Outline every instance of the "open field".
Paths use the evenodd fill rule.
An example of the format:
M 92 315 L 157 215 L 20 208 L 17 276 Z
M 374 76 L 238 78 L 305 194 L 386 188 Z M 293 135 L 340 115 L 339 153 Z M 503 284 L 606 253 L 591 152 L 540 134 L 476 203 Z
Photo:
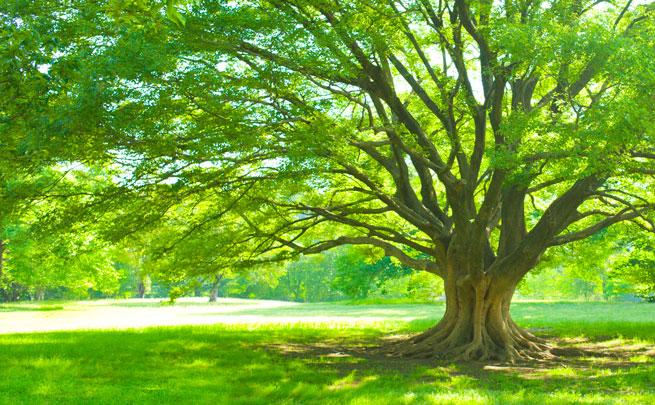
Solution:
M 0 304 L 0 403 L 256 403 L 532 403 L 655 403 L 655 304 L 555 303 L 524 302 L 515 304 L 512 311 L 517 322 L 553 339 L 562 347 L 585 349 L 577 354 L 548 363 L 523 364 L 514 366 L 455 365 L 441 362 L 389 358 L 376 348 L 394 337 L 420 331 L 432 325 L 443 311 L 443 305 L 375 305 L 305 304 L 225 299 L 215 305 L 185 300 L 174 306 L 163 306 L 154 300 L 100 301 L 78 303 Z

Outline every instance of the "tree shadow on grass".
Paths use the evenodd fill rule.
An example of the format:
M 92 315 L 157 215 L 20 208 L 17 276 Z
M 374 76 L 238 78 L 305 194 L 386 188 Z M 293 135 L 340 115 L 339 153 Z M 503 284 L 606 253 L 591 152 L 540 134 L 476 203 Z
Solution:
M 434 402 L 439 403 L 462 403 L 468 401 L 486 403 L 579 403 L 584 399 L 584 403 L 622 403 L 627 398 L 632 398 L 632 402 L 651 403 L 655 397 L 655 357 L 652 353 L 648 363 L 634 363 L 624 355 L 610 357 L 611 362 L 598 363 L 597 358 L 577 357 L 561 357 L 552 362 L 534 363 L 508 366 L 477 363 L 452 364 L 447 362 L 383 357 L 376 350 L 370 351 L 360 347 L 350 348 L 340 345 L 333 347 L 324 343 L 311 348 L 285 345 L 270 348 L 286 357 L 299 358 L 306 364 L 326 366 L 340 370 L 344 375 L 357 376 L 348 381 L 357 388 L 353 394 L 367 396 L 369 392 L 377 392 L 386 387 L 400 399 L 411 393 L 411 397 L 418 403 Z
M 288 358 L 299 358 L 306 364 L 329 364 L 345 373 L 358 373 L 362 381 L 372 373 L 402 381 L 407 389 L 411 388 L 415 392 L 438 392 L 445 387 L 463 392 L 473 389 L 487 399 L 495 398 L 494 402 L 509 403 L 539 403 L 546 401 L 577 402 L 584 396 L 586 402 L 613 403 L 616 399 L 619 403 L 632 394 L 636 402 L 652 403 L 655 398 L 655 346 L 651 343 L 582 338 L 574 339 L 552 339 L 557 357 L 548 361 L 532 361 L 515 364 L 492 364 L 473 362 L 455 364 L 432 359 L 410 359 L 386 355 L 380 348 L 389 344 L 389 339 L 379 339 L 374 340 L 341 342 L 331 340 L 308 344 L 286 344 L 268 345 L 267 349 L 274 351 Z M 623 395 L 623 397 L 611 397 L 610 393 Z M 401 339 L 406 337 L 393 337 L 391 340 Z
M 286 329 L 282 328 L 255 329 L 214 327 L 193 327 L 157 328 L 128 331 L 95 331 L 5 335 L 0 338 L 0 402 L 50 403 L 220 403 L 241 404 L 300 403 L 463 403 L 513 403 L 574 402 L 578 401 L 610 403 L 616 398 L 647 402 L 655 397 L 655 361 L 606 366 L 596 361 L 576 357 L 562 363 L 523 365 L 512 368 L 490 368 L 482 364 L 452 364 L 427 360 L 411 360 L 384 356 L 376 348 L 384 342 L 378 332 L 355 330 Z
M 551 370 L 560 368 L 587 369 L 600 366 L 610 369 L 629 368 L 648 363 L 655 363 L 655 345 L 641 342 L 625 342 L 615 339 L 609 340 L 581 338 L 572 339 L 554 338 L 550 340 L 554 346 L 553 353 L 555 358 L 541 361 L 535 360 L 519 362 L 514 364 L 473 362 L 460 363 L 472 370 L 525 371 Z M 328 340 L 310 343 L 286 343 L 264 345 L 266 349 L 271 350 L 288 357 L 302 358 L 309 362 L 311 358 L 351 358 L 356 360 L 352 364 L 360 364 L 366 362 L 367 366 L 400 371 L 420 366 L 447 366 L 450 362 L 426 358 L 406 358 L 389 354 L 387 347 L 411 335 L 400 335 L 390 337 L 348 342 L 344 344 L 336 340 Z

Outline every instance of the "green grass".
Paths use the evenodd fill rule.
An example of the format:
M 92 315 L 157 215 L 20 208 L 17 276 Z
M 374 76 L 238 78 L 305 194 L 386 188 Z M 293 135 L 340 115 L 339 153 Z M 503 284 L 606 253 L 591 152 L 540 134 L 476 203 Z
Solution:
M 0 312 L 10 312 L 33 311 L 55 311 L 62 310 L 65 308 L 61 305 L 0 305 Z
M 608 355 L 515 367 L 485 367 L 479 364 L 458 364 L 385 358 L 365 349 L 378 345 L 387 335 L 420 331 L 430 326 L 443 310 L 443 305 L 346 305 L 336 304 L 304 304 L 278 308 L 236 308 L 232 315 L 290 316 L 307 317 L 308 321 L 291 323 L 196 326 L 97 331 L 79 331 L 0 335 L 0 403 L 13 404 L 54 403 L 203 403 L 248 404 L 307 403 L 333 404 L 462 403 L 534 404 L 585 403 L 655 403 L 655 304 L 554 303 L 516 303 L 513 308 L 514 317 L 521 324 L 548 336 L 577 338 L 568 344 L 593 346 Z M 334 322 L 311 323 L 311 315 L 334 317 Z M 368 319 L 372 316 L 385 318 L 354 323 L 343 319 Z M 46 316 L 64 316 L 69 305 L 63 303 L 64 309 Z M 410 314 L 420 314 L 420 319 L 405 321 Z M 197 304 L 212 309 L 211 304 Z

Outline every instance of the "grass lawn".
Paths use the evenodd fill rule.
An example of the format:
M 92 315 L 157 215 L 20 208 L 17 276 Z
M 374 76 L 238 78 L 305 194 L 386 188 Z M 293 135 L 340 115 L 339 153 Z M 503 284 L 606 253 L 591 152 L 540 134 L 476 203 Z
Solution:
M 655 403 L 655 304 L 555 303 L 515 303 L 512 312 L 518 323 L 556 340 L 559 345 L 582 348 L 594 356 L 562 358 L 552 362 L 512 366 L 450 363 L 389 358 L 372 349 L 393 335 L 411 334 L 431 326 L 444 310 L 442 305 L 383 305 L 293 304 L 228 300 L 213 305 L 190 302 L 171 307 L 140 301 L 0 305 L 0 403 L 207 403 L 256 404 L 299 403 L 379 404 L 416 403 L 523 403 L 527 404 L 560 403 Z M 109 329 L 113 325 L 124 328 L 131 312 L 173 326 L 130 329 Z M 60 323 L 62 329 L 78 329 L 92 326 L 106 329 L 13 333 L 12 326 L 41 320 L 45 331 Z M 86 324 L 80 320 L 102 317 L 106 322 Z M 185 320 L 196 325 L 179 326 Z

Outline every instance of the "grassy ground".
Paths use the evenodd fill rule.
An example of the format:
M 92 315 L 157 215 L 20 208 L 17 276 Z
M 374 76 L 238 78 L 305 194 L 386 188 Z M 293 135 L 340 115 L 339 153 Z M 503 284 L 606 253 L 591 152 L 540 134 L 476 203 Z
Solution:
M 551 303 L 516 303 L 512 312 L 518 322 L 558 341 L 560 345 L 586 349 L 584 357 L 570 357 L 551 362 L 513 366 L 446 363 L 387 358 L 371 348 L 383 344 L 389 336 L 416 332 L 431 326 L 444 309 L 439 305 L 380 305 L 306 304 L 294 305 L 231 301 L 211 305 L 187 302 L 175 307 L 160 307 L 156 302 L 104 302 L 91 305 L 66 303 L 0 306 L 0 349 L 0 403 L 220 403 L 241 404 L 312 403 L 394 404 L 399 403 L 530 403 L 655 403 L 655 304 Z M 47 319 L 67 326 L 66 321 L 113 312 L 123 315 L 128 311 L 145 316 L 160 316 L 168 311 L 190 314 L 189 323 L 207 318 L 227 320 L 224 324 L 181 326 L 119 330 L 82 330 L 30 333 L 10 333 L 12 319 Z

